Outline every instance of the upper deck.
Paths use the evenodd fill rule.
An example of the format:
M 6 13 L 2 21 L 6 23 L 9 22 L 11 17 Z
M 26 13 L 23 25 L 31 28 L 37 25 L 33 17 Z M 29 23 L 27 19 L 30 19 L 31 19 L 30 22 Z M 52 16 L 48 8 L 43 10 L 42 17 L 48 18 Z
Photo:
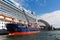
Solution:
M 29 20 L 29 22 L 33 23 L 33 22 L 35 22 L 36 20 L 35 16 L 32 13 L 31 11 L 25 9 L 25 8 L 22 7 L 20 5 L 17 6 L 18 3 L 15 2 L 15 3 L 13 1 L 10 0 L 0 0 L 0 13 L 4 14 L 4 15 L 10 16 L 19 20 L 27 21 L 27 19 Z M 28 18 L 26 19 L 26 17 Z M 24 10 L 24 12 L 23 11 Z M 25 16 L 27 16 L 25 17 Z M 16 4 L 15 3 L 16 3 Z

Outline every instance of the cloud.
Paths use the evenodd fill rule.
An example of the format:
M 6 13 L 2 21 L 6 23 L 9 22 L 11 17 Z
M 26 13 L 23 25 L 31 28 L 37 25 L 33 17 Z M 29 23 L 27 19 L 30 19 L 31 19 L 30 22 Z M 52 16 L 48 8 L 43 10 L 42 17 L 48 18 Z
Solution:
M 37 19 L 42 19 L 46 21 L 50 24 L 57 28 L 58 27 L 60 26 L 58 26 L 60 23 L 60 10 L 58 10 L 56 11 L 44 14 L 38 17 L 40 18 Z
M 30 0 L 15 0 L 22 6 L 28 7 L 29 5 L 27 2 Z
M 21 2 L 25 2 L 25 0 L 17 0 L 15 1 Z
M 36 0 L 37 3 L 39 0 Z
M 39 1 L 41 2 L 40 5 L 41 6 L 45 6 L 46 2 L 46 0 L 41 1 L 43 0 Z
M 46 3 L 46 0 L 44 0 L 44 3 Z

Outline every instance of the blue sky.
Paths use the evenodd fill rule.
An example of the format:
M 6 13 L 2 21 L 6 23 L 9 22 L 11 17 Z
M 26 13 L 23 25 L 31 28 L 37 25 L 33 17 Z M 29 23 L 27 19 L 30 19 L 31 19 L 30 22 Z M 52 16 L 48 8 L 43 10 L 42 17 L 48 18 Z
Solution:
M 20 5 L 28 10 L 34 11 L 36 15 L 37 17 L 38 15 L 37 19 L 42 19 L 46 21 L 51 25 L 53 25 L 53 27 L 58 28 L 60 28 L 60 0 L 16 0 Z
M 51 12 L 56 10 L 60 10 L 60 0 L 15 0 L 21 5 L 23 6 L 21 7 L 24 7 L 29 10 L 33 11 L 37 14 L 35 15 L 41 15 L 42 14 Z

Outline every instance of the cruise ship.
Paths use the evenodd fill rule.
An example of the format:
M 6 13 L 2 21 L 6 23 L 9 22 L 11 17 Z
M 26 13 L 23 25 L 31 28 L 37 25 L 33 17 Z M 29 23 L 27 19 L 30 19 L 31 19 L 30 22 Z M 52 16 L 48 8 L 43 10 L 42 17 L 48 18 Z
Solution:
M 39 27 L 37 23 L 36 22 L 36 18 L 35 13 L 31 11 L 26 9 L 13 0 L 0 0 L 0 29 L 5 29 L 9 32 L 8 35 L 23 35 L 34 34 L 39 33 Z

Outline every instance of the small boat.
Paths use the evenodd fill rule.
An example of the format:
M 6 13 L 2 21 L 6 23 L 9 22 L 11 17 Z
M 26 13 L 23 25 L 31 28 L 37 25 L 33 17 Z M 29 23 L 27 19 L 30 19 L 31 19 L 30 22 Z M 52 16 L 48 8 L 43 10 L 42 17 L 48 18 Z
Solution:
M 23 24 L 10 23 L 9 23 L 7 24 L 6 25 L 7 31 L 9 31 L 9 34 L 7 35 L 12 36 L 21 35 L 25 35 L 36 34 L 40 32 L 41 31 L 37 30 L 32 29 L 34 30 L 29 29 L 29 27 Z

